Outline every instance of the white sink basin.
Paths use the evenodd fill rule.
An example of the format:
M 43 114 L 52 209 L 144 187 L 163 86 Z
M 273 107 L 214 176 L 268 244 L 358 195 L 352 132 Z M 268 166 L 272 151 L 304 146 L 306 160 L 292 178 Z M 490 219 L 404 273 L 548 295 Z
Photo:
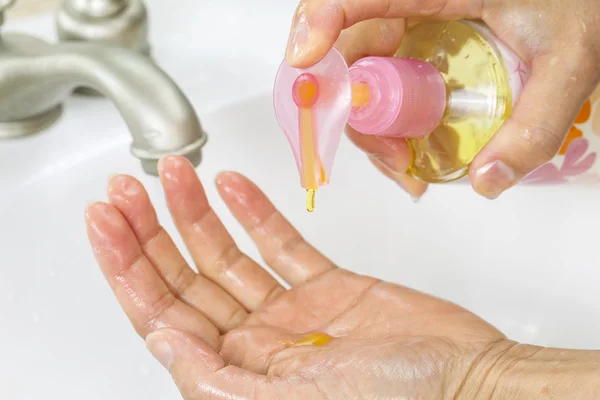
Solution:
M 176 8 L 163 0 L 148 1 L 152 17 L 152 39 L 155 57 L 185 90 L 196 107 L 210 138 L 199 173 L 207 184 L 208 195 L 243 249 L 257 257 L 251 242 L 224 209 L 212 185 L 212 177 L 222 169 L 239 170 L 256 181 L 308 239 L 344 268 L 404 284 L 455 301 L 489 320 L 514 339 L 544 345 L 600 349 L 600 273 L 597 247 L 600 228 L 598 190 L 519 188 L 492 203 L 476 196 L 468 186 L 459 184 L 432 188 L 420 204 L 415 205 L 395 185 L 379 175 L 360 152 L 343 140 L 330 186 L 318 193 L 316 213 L 307 214 L 290 149 L 273 116 L 270 89 L 285 46 L 287 31 L 296 0 L 214 1 L 178 0 Z M 0 398 L 10 400 L 45 398 L 100 400 L 177 399 L 177 392 L 166 373 L 151 358 L 123 315 L 96 265 L 84 231 L 83 210 L 87 201 L 103 199 L 107 175 L 117 172 L 135 175 L 149 188 L 167 230 L 173 231 L 157 180 L 144 175 L 138 161 L 128 153 L 130 138 L 117 113 L 107 101 L 75 98 L 67 104 L 65 117 L 47 132 L 21 140 L 0 142 L 0 325 Z M 9 30 L 27 31 L 53 39 L 53 21 L 50 15 L 7 25 Z

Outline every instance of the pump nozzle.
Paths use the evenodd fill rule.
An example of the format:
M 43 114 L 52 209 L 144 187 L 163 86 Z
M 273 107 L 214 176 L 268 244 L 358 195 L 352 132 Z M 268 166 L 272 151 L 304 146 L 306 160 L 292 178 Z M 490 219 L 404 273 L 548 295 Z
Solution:
M 338 145 L 345 126 L 348 120 L 352 104 L 351 84 L 348 66 L 339 52 L 334 49 L 323 59 L 311 68 L 300 70 L 292 67 L 284 61 L 280 67 L 275 81 L 274 98 L 275 112 L 279 123 L 286 135 L 295 157 L 303 188 L 307 190 L 307 210 L 313 211 L 315 192 L 329 181 Z

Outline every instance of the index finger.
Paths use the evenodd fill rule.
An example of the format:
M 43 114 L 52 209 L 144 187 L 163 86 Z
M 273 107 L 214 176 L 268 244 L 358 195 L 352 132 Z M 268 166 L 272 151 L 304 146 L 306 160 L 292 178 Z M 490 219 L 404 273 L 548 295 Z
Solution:
M 482 17 L 483 0 L 326 0 L 302 0 L 296 11 L 286 54 L 286 60 L 292 66 L 298 68 L 306 68 L 314 64 L 324 57 L 334 45 L 342 30 L 362 21 L 377 18 L 406 18 L 410 17 L 450 19 L 471 18 L 478 18 Z
M 123 216 L 114 206 L 103 203 L 93 203 L 86 208 L 86 223 L 89 240 L 99 265 L 120 304 L 138 333 L 143 337 L 160 328 L 173 327 L 187 331 L 199 336 L 215 348 L 219 345 L 220 332 L 206 317 L 179 299 L 170 291 L 140 247 L 138 240 Z

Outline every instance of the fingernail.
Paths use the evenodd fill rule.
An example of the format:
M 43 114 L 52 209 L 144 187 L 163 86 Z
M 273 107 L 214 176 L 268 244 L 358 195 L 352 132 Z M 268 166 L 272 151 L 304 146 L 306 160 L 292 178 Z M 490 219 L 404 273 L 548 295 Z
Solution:
M 157 169 L 160 175 L 162 172 L 164 168 L 164 163 L 167 156 L 162 156 L 159 160 L 157 164 Z
M 416 204 L 420 202 L 427 189 L 426 185 L 414 179 L 407 175 L 398 176 L 396 180 L 397 185 L 408 194 L 412 202 Z
M 302 56 L 306 48 L 309 36 L 309 32 L 308 27 L 305 22 L 299 21 L 294 27 L 291 32 L 288 42 L 286 53 L 286 58 L 289 64 L 295 64 Z M 300 16 L 300 20 L 302 19 Z
M 236 183 L 240 182 L 239 176 L 235 173 L 230 171 L 224 171 L 219 173 L 216 177 L 215 181 L 216 185 L 220 187 L 227 192 L 232 190 L 230 183 Z
M 383 155 L 381 156 L 376 156 L 375 158 L 380 161 L 383 165 L 391 171 L 395 173 L 406 173 L 409 167 L 410 160 L 406 160 L 406 159 L 402 157 L 398 157 Z
M 93 201 L 90 201 L 86 204 L 85 209 L 85 218 L 88 219 L 90 218 L 90 210 L 94 205 L 97 202 Z
M 110 236 L 114 233 L 115 229 L 122 230 L 123 226 L 122 222 L 122 218 L 119 213 L 111 212 L 110 206 L 108 204 L 101 202 L 94 202 L 87 205 L 85 215 L 86 220 L 92 222 L 91 227 L 99 237 L 106 237 Z
M 186 159 L 176 156 L 164 156 L 159 160 L 158 167 L 159 174 L 165 178 L 168 181 L 178 182 L 178 176 L 172 172 L 173 170 L 177 170 L 184 166 Z M 171 168 L 167 168 L 165 172 L 165 168 L 167 164 L 170 164 Z
M 176 157 L 171 155 L 167 155 L 161 157 L 158 162 L 157 167 L 159 173 L 162 173 L 167 163 L 172 163 L 176 162 Z
M 389 137 L 381 136 L 374 136 L 377 140 L 377 141 L 381 143 L 387 151 L 384 151 L 385 154 L 391 154 L 397 157 L 401 157 L 406 159 L 407 167 L 408 170 L 409 162 L 412 158 L 412 152 L 406 140 L 402 138 Z
M 418 203 L 427 189 L 427 185 L 420 182 L 405 173 L 408 170 L 410 161 L 406 161 L 404 157 L 398 157 L 377 155 L 371 157 L 375 163 L 376 163 L 388 172 L 389 177 L 404 191 L 409 195 L 413 203 Z
M 516 174 L 512 168 L 502 161 L 497 160 L 487 164 L 476 171 L 475 176 L 474 189 L 480 194 L 489 199 L 496 199 L 505 191 L 516 184 L 517 178 Z
M 417 204 L 421 201 L 421 197 L 414 196 L 409 194 L 410 198 L 413 203 L 413 204 Z
M 153 356 L 164 368 L 169 369 L 173 361 L 173 352 L 172 348 L 170 344 L 161 332 L 153 332 L 146 337 L 146 346 Z

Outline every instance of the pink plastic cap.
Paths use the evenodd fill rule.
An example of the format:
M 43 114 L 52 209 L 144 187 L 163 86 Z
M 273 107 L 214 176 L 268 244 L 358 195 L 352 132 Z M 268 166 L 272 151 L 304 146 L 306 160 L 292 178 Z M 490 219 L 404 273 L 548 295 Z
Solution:
M 298 105 L 302 105 L 301 100 L 296 97 L 295 85 L 299 76 L 304 75 L 300 80 L 317 78 L 318 93 L 314 102 L 303 106 L 311 106 L 313 123 L 313 135 L 318 159 L 321 163 L 325 172 L 326 180 L 330 178 L 337 149 L 351 110 L 351 84 L 348 66 L 342 56 L 336 49 L 332 49 L 321 61 L 309 68 L 300 70 L 292 67 L 284 61 L 279 68 L 274 85 L 274 105 L 276 117 L 292 148 L 300 175 L 303 175 L 299 125 L 299 109 Z M 320 171 L 319 164 L 314 171 Z
M 364 134 L 410 138 L 421 138 L 432 132 L 442 120 L 446 106 L 446 89 L 444 80 L 439 71 L 432 65 L 424 61 L 409 59 L 373 57 L 367 57 L 356 62 L 350 69 L 350 75 L 353 83 L 365 83 L 369 88 L 370 95 L 368 103 L 362 107 L 352 109 L 348 122 L 354 129 Z

